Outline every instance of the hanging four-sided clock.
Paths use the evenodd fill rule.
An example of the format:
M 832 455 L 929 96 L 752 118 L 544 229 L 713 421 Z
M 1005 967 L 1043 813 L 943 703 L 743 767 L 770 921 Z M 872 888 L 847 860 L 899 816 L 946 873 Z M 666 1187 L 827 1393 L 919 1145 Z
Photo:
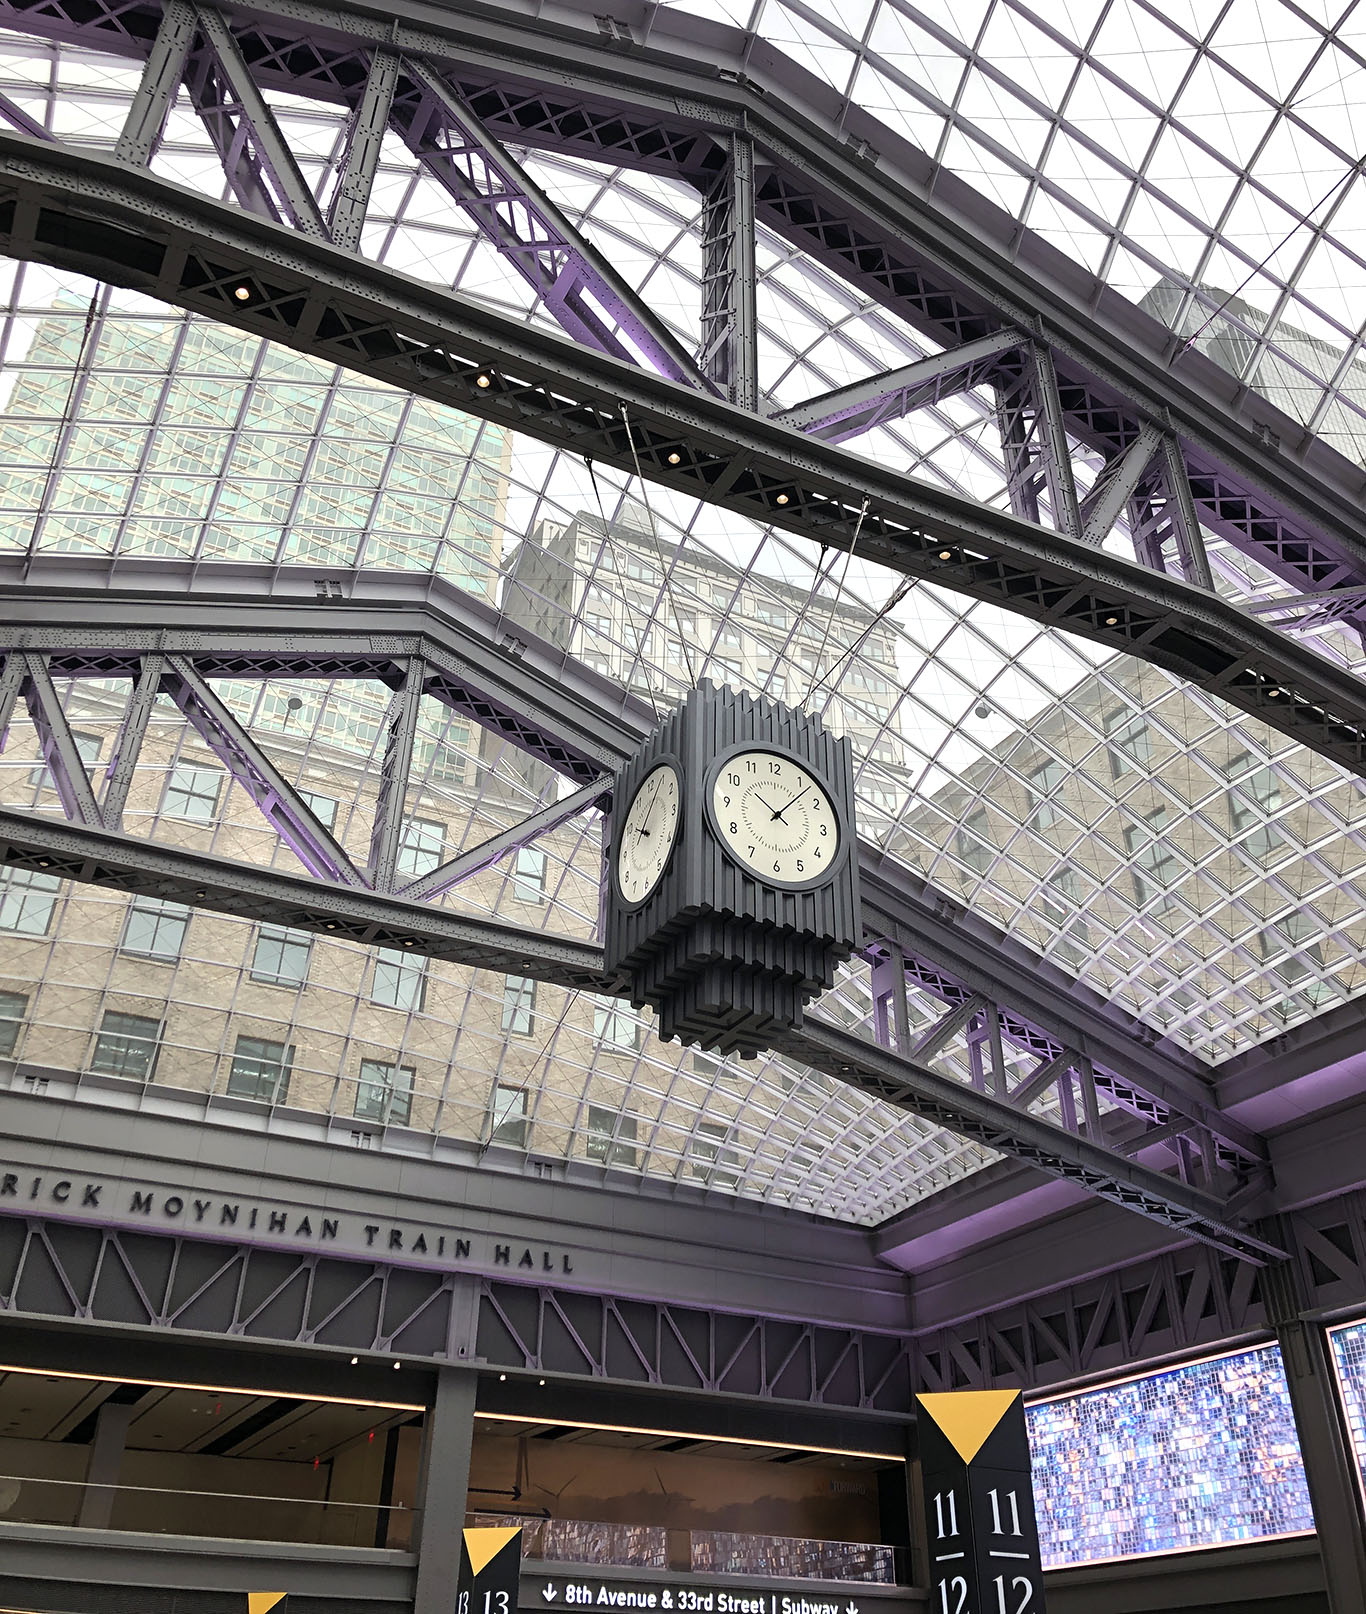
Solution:
M 800 1025 L 805 1003 L 832 984 L 836 964 L 851 955 L 859 940 L 851 746 L 829 734 L 816 716 L 703 682 L 645 743 L 618 777 L 609 849 L 605 935 L 608 968 L 629 971 L 633 1001 L 656 1009 L 661 1035 L 725 1052 L 756 1053 L 776 1031 Z

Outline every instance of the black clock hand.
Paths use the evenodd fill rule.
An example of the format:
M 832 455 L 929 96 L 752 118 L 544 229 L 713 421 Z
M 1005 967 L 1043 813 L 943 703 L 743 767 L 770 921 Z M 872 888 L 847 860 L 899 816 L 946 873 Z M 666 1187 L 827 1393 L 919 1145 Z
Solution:
M 773 819 L 785 822 L 783 814 L 813 787 L 810 783 L 793 797 L 780 809 L 772 812 Z

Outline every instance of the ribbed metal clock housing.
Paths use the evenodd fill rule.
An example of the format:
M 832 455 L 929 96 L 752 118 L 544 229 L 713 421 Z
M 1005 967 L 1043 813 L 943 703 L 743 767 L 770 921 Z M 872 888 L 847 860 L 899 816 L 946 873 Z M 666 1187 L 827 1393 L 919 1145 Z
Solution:
M 774 1031 L 801 1024 L 803 1004 L 832 983 L 836 964 L 851 955 L 860 936 L 853 803 L 853 760 L 849 741 L 831 736 L 817 717 L 766 699 L 733 692 L 704 681 L 646 742 L 618 776 L 608 866 L 605 942 L 608 967 L 630 971 L 635 1002 L 656 1008 L 662 1035 L 722 1051 L 757 1052 Z M 719 760 L 741 743 L 789 757 L 821 782 L 834 804 L 840 827 L 839 852 L 821 880 L 799 888 L 765 880 L 732 859 L 717 832 L 710 813 L 710 785 Z M 681 786 L 680 833 L 665 871 L 654 891 L 639 906 L 624 902 L 615 878 L 623 819 L 644 778 L 662 762 L 678 768 Z

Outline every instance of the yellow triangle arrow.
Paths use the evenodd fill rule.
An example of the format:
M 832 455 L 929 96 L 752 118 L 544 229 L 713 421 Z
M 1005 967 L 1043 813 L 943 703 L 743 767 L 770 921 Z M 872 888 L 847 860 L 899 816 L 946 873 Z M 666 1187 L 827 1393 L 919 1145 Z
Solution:
M 287 1592 L 249 1592 L 247 1596 L 248 1602 L 248 1614 L 268 1614 L 284 1602 Z
M 520 1531 L 519 1527 L 475 1528 L 464 1530 L 464 1541 L 472 1572 L 476 1577 L 487 1565 Z
M 915 1399 L 935 1422 L 966 1464 L 970 1464 L 1007 1411 L 1022 1396 L 1019 1390 L 969 1391 L 919 1394 Z

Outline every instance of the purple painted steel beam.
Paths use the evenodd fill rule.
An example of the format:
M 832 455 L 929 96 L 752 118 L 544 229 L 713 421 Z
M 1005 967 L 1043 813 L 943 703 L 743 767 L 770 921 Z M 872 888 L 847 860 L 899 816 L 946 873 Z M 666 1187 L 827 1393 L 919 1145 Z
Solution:
M 824 440 L 839 442 L 980 385 L 992 378 L 999 355 L 1017 348 L 1030 340 L 1024 333 L 1007 329 L 833 390 L 776 414 L 773 418 Z
M 462 880 L 479 872 L 585 811 L 611 791 L 610 778 L 584 787 L 561 800 L 551 804 L 401 888 L 396 895 L 405 900 L 428 900 L 441 896 Z
M 106 781 L 101 810 L 101 821 L 104 828 L 116 831 L 122 829 L 122 818 L 144 737 L 166 668 L 164 656 L 153 652 L 142 658 L 114 744 L 106 773 Z
M 23 694 L 38 736 L 40 749 L 67 818 L 86 825 L 100 825 L 101 818 L 95 795 L 64 710 L 57 695 L 45 661 L 40 655 L 31 652 L 23 655 Z
M 295 852 L 306 868 L 317 877 L 364 889 L 367 883 L 341 846 L 194 668 L 188 656 L 170 655 L 164 684 L 187 720 Z
M 51 141 L 57 139 L 43 124 L 35 119 L 7 95 L 0 92 L 0 114 L 22 133 L 36 139 Z
M 673 333 L 472 114 L 433 67 L 417 58 L 404 58 L 402 71 L 417 93 L 400 94 L 390 121 L 408 146 L 541 297 L 569 334 L 599 351 L 633 363 L 641 354 L 663 375 L 713 393 L 717 391 Z M 624 343 L 611 328 L 613 321 L 630 341 Z

